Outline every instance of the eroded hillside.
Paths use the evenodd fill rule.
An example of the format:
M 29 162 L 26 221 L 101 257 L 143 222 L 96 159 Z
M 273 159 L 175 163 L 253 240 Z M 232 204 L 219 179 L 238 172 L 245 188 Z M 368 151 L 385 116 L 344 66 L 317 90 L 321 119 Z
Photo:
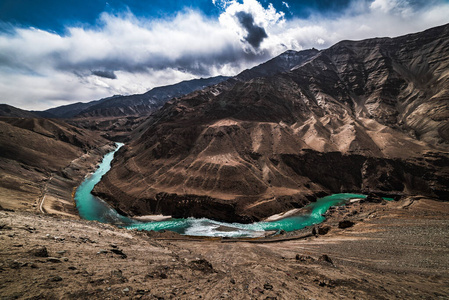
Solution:
M 0 206 L 11 209 L 18 208 L 33 211 L 39 211 L 54 212 L 74 217 L 78 215 L 71 195 L 73 190 L 102 157 L 108 151 L 112 149 L 113 143 L 90 131 L 78 128 L 59 120 L 28 118 L 21 118 L 1 117 L 0 125 Z
M 119 152 L 112 169 L 94 190 L 96 194 L 109 200 L 114 206 L 131 215 L 159 213 L 181 216 L 207 217 L 231 221 L 248 222 L 299 206 L 321 194 L 350 191 L 377 192 L 393 195 L 421 194 L 442 199 L 448 196 L 449 164 L 447 130 L 449 111 L 448 87 L 449 39 L 449 24 L 420 33 L 396 38 L 373 39 L 356 42 L 343 41 L 328 49 L 307 57 L 289 71 L 276 75 L 214 86 L 168 103 L 140 128 L 140 137 Z

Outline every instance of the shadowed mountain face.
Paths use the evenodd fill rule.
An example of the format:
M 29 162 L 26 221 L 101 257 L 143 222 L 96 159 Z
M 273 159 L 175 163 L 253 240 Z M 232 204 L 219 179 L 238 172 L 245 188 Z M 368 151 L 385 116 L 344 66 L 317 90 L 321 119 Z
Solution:
M 246 70 L 237 75 L 234 79 L 241 81 L 247 81 L 255 78 L 262 77 L 267 77 L 275 75 L 279 73 L 290 71 L 294 67 L 303 64 L 311 59 L 320 52 L 315 49 L 311 49 L 298 52 L 290 50 L 285 52 L 278 56 L 264 63 L 251 69 Z
M 24 110 L 5 104 L 0 104 L 0 117 L 10 117 L 29 118 L 37 118 L 40 117 L 32 112 Z
M 343 41 L 324 51 L 286 52 L 287 56 L 300 57 L 293 65 L 288 65 L 289 71 L 278 74 L 262 70 L 263 66 L 247 82 L 242 74 L 226 82 L 169 102 L 140 127 L 138 138 L 119 151 L 111 170 L 94 190 L 96 194 L 106 199 L 121 211 L 133 215 L 157 213 L 169 214 L 179 217 L 206 217 L 228 221 L 249 222 L 302 205 L 325 193 L 373 191 L 391 195 L 418 194 L 444 199 L 449 196 L 449 157 L 447 152 L 449 140 L 449 24 L 420 33 L 396 38 L 373 39 L 355 42 Z M 286 62 L 281 57 L 264 66 Z

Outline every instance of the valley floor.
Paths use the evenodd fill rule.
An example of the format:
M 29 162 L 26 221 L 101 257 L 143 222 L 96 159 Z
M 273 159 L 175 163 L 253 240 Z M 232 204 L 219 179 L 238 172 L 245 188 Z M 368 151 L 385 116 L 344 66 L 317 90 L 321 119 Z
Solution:
M 328 234 L 295 239 L 305 233 L 286 233 L 284 241 L 255 240 L 235 242 L 231 240 L 189 240 L 172 233 L 150 233 L 130 231 L 103 224 L 81 220 L 69 220 L 26 212 L 0 211 L 0 299 L 87 299 L 141 298 L 146 299 L 325 299 L 414 299 L 423 297 L 427 299 L 447 299 L 449 295 L 449 203 L 416 198 L 386 204 L 358 203 L 334 211 L 322 227 L 330 226 Z M 345 229 L 338 229 L 341 219 L 351 219 L 356 225 Z

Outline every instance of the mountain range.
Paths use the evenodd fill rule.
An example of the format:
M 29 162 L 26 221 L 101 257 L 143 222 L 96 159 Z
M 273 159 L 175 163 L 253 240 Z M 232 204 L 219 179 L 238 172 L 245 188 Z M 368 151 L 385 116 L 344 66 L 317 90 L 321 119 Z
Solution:
M 325 50 L 287 51 L 264 63 L 232 77 L 221 76 L 181 82 L 173 85 L 155 88 L 143 94 L 111 97 L 85 103 L 77 103 L 41 111 L 26 111 L 7 105 L 0 105 L 1 147 L 2 188 L 5 195 L 22 195 L 29 178 L 38 178 L 43 182 L 55 174 L 62 178 L 69 176 L 67 167 L 81 154 L 99 147 L 103 149 L 88 159 L 90 163 L 110 146 L 108 139 L 127 143 L 117 154 L 111 170 L 94 189 L 95 193 L 126 215 L 166 214 L 176 217 L 205 217 L 226 221 L 251 222 L 304 205 L 322 195 L 343 192 L 375 193 L 392 197 L 418 195 L 445 200 L 449 195 L 449 65 L 449 24 L 421 32 L 394 38 L 377 38 L 358 41 L 342 41 Z M 40 193 L 37 184 L 32 194 Z M 46 140 L 41 148 L 39 140 Z M 85 169 L 75 167 L 77 173 Z
M 344 192 L 376 192 L 387 196 L 419 195 L 447 200 L 449 193 L 449 89 L 449 24 L 414 34 L 393 38 L 378 38 L 359 41 L 343 41 L 325 50 L 288 51 L 268 62 L 220 83 L 169 101 L 139 126 L 133 133 L 133 140 L 119 151 L 111 169 L 94 189 L 95 194 L 105 199 L 121 212 L 130 215 L 141 215 L 159 213 L 181 217 L 205 217 L 227 221 L 250 222 L 303 205 L 321 195 Z
M 217 84 L 229 78 L 221 75 L 216 77 L 196 79 L 181 82 L 176 84 L 154 88 L 145 93 L 125 96 L 118 95 L 84 103 L 80 102 L 63 106 L 52 108 L 38 113 L 45 117 L 51 116 L 61 118 L 106 117 L 116 117 L 134 115 L 144 115 L 150 113 L 160 107 L 168 100 L 172 98 L 182 96 L 190 93 L 194 91 L 202 89 L 210 85 Z

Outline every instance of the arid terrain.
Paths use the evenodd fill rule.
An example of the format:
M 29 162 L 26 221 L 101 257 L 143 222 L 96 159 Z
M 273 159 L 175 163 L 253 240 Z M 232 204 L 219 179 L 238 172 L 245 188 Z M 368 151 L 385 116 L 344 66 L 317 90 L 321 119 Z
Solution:
M 449 299 L 449 24 L 406 36 L 340 42 L 325 50 L 287 51 L 262 64 L 231 78 L 221 76 L 187 81 L 150 90 L 143 94 L 110 97 L 85 103 L 79 102 L 42 111 L 27 111 L 8 105 L 0 105 L 0 299 L 378 299 Z M 324 223 L 292 232 L 268 232 L 264 238 L 242 239 L 183 236 L 170 231 L 150 232 L 131 230 L 80 219 L 74 198 L 75 189 L 98 164 L 104 155 L 114 149 L 116 141 L 126 143 L 116 153 L 110 169 L 92 191 L 122 214 L 133 217 L 183 218 L 194 217 L 233 222 L 250 223 L 292 211 L 301 212 L 305 205 L 325 195 L 337 193 L 363 193 L 369 196 L 329 210 Z M 395 198 L 387 202 L 382 197 Z
M 0 204 L 3 208 L 46 212 L 50 213 L 54 212 L 75 218 L 79 218 L 72 196 L 74 190 L 82 181 L 86 175 L 94 170 L 105 154 L 113 149 L 114 143 L 101 137 L 100 134 L 69 125 L 63 121 L 38 118 L 0 117 Z
M 447 201 L 449 194 L 449 89 L 449 24 L 421 32 L 394 38 L 377 38 L 358 41 L 342 41 L 325 50 L 288 51 L 266 63 L 244 72 L 220 84 L 169 101 L 136 129 L 135 137 L 119 151 L 110 171 L 95 188 L 93 193 L 105 199 L 117 209 L 130 215 L 163 214 L 179 217 L 201 217 L 246 223 L 263 219 L 271 215 L 302 206 L 321 195 L 345 192 L 376 192 L 388 195 L 422 195 Z
M 150 233 L 131 231 L 93 222 L 66 219 L 26 212 L 0 211 L 0 299 L 199 299 L 429 299 L 449 299 L 449 206 L 447 202 L 439 202 L 417 197 L 382 204 L 368 203 L 357 203 L 333 210 L 328 220 L 315 230 L 322 234 L 311 235 L 311 228 L 275 237 L 277 241 L 266 239 L 239 241 L 224 239 L 191 239 L 172 233 Z M 338 223 L 343 220 L 355 222 L 352 227 L 341 229 Z

